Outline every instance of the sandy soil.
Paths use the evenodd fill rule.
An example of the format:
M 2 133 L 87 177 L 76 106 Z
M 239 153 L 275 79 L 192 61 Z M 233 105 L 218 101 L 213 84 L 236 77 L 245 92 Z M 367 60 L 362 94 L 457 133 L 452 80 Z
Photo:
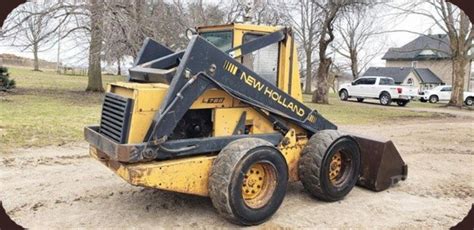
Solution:
M 467 214 L 474 200 L 474 124 L 472 119 L 461 118 L 445 120 L 422 120 L 370 126 L 343 126 L 342 130 L 375 136 L 391 138 L 396 144 L 409 166 L 409 179 L 386 191 L 376 193 L 357 187 L 342 201 L 331 203 L 322 202 L 312 198 L 304 191 L 301 183 L 294 183 L 289 186 L 285 200 L 277 213 L 266 223 L 254 228 L 274 228 L 278 227 L 309 228 L 315 227 L 362 228 L 382 227 L 397 228 L 441 227 L 445 228 L 455 225 Z M 130 186 L 116 176 L 109 170 L 89 157 L 86 143 L 80 143 L 66 146 L 35 149 L 21 149 L 12 154 L 0 154 L 0 197 L 9 215 L 21 225 L 31 228 L 67 228 L 71 227 L 90 228 L 102 227 L 119 228 L 150 228 L 163 227 L 204 228 L 209 226 L 218 227 L 235 227 L 218 216 L 208 198 L 198 197 Z

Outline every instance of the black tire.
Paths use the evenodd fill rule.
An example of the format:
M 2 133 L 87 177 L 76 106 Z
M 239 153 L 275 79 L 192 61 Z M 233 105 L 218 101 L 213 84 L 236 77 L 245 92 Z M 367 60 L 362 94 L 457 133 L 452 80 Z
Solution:
M 420 98 L 419 101 L 425 103 L 428 101 L 423 98 Z
M 404 107 L 405 106 L 410 102 L 406 100 L 399 100 L 396 102 L 398 106 Z
M 429 98 L 429 102 L 432 103 L 436 103 L 440 100 L 439 99 L 437 95 L 431 95 Z
M 357 98 L 358 103 L 359 102 L 363 102 L 364 100 L 364 98 Z
M 474 98 L 472 97 L 467 97 L 465 101 L 465 104 L 468 106 L 472 106 L 474 103 Z
M 280 151 L 267 141 L 256 138 L 243 138 L 232 142 L 225 147 L 218 155 L 213 164 L 209 178 L 209 195 L 214 206 L 220 214 L 231 222 L 242 225 L 255 225 L 263 222 L 269 218 L 277 211 L 283 200 L 285 195 L 288 181 L 288 170 L 286 162 Z M 273 183 L 263 183 L 258 189 L 257 198 L 244 200 L 243 186 L 249 187 L 250 182 L 256 183 L 258 180 L 251 180 L 251 177 L 247 178 L 248 173 L 257 165 L 264 165 L 261 175 L 270 179 Z M 263 200 L 254 201 L 261 196 Z M 261 182 L 263 177 L 257 176 Z M 252 201 L 256 203 L 249 203 Z
M 298 171 L 300 179 L 304 187 L 312 196 L 325 201 L 337 201 L 343 199 L 352 189 L 356 183 L 359 177 L 360 159 L 360 151 L 357 142 L 352 138 L 348 136 L 342 136 L 337 130 L 324 130 L 318 132 L 312 136 L 303 150 L 299 162 Z M 330 174 L 330 169 L 333 158 L 338 153 L 345 158 L 345 166 L 340 168 L 342 173 L 336 181 L 331 181 Z
M 380 104 L 383 105 L 387 106 L 391 104 L 392 100 L 390 94 L 386 92 L 382 92 L 379 97 Z
M 339 94 L 341 100 L 343 101 L 347 101 L 349 97 L 349 95 L 347 91 L 347 90 L 344 89 L 340 91 Z

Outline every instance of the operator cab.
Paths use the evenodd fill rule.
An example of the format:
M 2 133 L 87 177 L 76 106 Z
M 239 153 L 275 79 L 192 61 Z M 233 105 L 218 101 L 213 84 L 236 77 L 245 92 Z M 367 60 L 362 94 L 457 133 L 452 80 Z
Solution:
M 268 34 L 282 29 L 281 27 L 263 26 L 259 26 L 244 24 L 229 24 L 227 25 L 197 27 L 196 29 L 198 34 L 224 52 L 261 37 Z M 279 43 L 275 43 L 266 47 L 245 55 L 239 58 L 239 61 L 252 70 L 271 83 L 277 86 L 279 59 Z
M 264 36 L 280 31 L 284 34 L 284 38 L 252 52 L 241 55 L 236 55 L 235 59 L 267 81 L 290 95 L 300 101 L 302 101 L 302 97 L 298 63 L 292 32 L 290 28 L 270 26 L 243 24 L 228 24 L 224 25 L 197 27 L 194 33 L 200 36 L 223 52 L 228 52 L 232 49 Z M 130 75 L 128 81 L 142 83 L 161 83 L 169 85 L 175 74 L 180 61 L 183 57 L 186 50 L 176 52 L 156 42 L 151 39 L 147 39 L 134 66 L 129 71 Z M 189 30 L 185 33 L 188 35 Z

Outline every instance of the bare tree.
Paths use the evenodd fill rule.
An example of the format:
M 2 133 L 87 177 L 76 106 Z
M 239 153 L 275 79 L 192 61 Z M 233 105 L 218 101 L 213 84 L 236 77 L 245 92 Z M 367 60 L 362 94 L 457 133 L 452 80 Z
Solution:
M 353 8 L 341 16 L 339 20 L 335 24 L 335 30 L 337 30 L 337 35 L 339 35 L 334 42 L 334 48 L 338 54 L 348 59 L 351 72 L 354 79 L 356 79 L 372 60 L 381 52 L 385 43 L 378 42 L 375 40 L 384 34 L 379 33 L 382 29 L 379 23 L 381 19 L 379 12 L 381 10 L 381 6 L 372 6 L 377 8 Z M 373 19 L 377 17 L 377 21 Z
M 317 2 L 313 0 L 296 0 L 291 2 L 281 1 L 280 0 L 279 5 L 284 13 L 283 16 L 283 20 L 288 24 L 293 26 L 293 30 L 301 44 L 301 49 L 305 55 L 299 59 L 304 61 L 303 67 L 305 74 L 305 87 L 304 92 L 308 94 L 312 92 L 311 87 L 313 79 L 313 73 L 312 75 L 313 67 L 315 62 L 313 56 L 318 47 L 317 44 L 317 40 L 320 35 L 320 16 L 322 12 L 322 8 L 320 8 Z
M 333 61 L 327 54 L 328 48 L 335 38 L 334 31 L 334 23 L 338 16 L 339 17 L 350 7 L 354 7 L 360 4 L 366 4 L 370 1 L 344 0 L 329 0 L 322 4 L 316 2 L 316 5 L 321 9 L 322 21 L 321 19 L 320 34 L 318 43 L 319 59 L 319 64 L 317 74 L 317 88 L 314 92 L 312 98 L 312 102 L 324 104 L 329 104 L 328 97 L 329 85 L 328 80 L 329 71 Z
M 103 38 L 102 37 L 103 16 L 104 5 L 101 0 L 90 0 L 89 10 L 90 12 L 90 39 L 89 58 L 88 79 L 88 83 L 86 91 L 103 92 L 104 90 L 102 83 L 101 66 L 101 54 Z
M 463 11 L 454 5 L 444 0 L 421 0 L 423 1 L 406 2 L 399 4 L 391 3 L 387 5 L 397 10 L 403 14 L 413 14 L 421 16 L 431 21 L 432 25 L 440 29 L 447 34 L 449 41 L 450 53 L 452 65 L 452 81 L 453 89 L 451 94 L 451 98 L 448 105 L 462 107 L 463 103 L 463 98 L 464 84 L 466 73 L 466 67 L 473 57 L 470 51 L 473 47 L 473 41 L 474 35 L 472 25 L 464 11 Z M 416 31 L 405 30 L 404 32 L 415 33 L 415 34 L 424 35 Z M 446 41 L 440 40 L 439 41 L 444 43 Z
M 55 43 L 53 40 L 55 33 L 60 26 L 68 17 L 64 17 L 60 20 L 57 19 L 58 7 L 59 3 L 48 2 L 42 3 L 37 3 L 35 0 L 24 4 L 15 9 L 7 20 L 2 31 L 1 37 L 9 41 L 11 46 L 20 48 L 22 51 L 29 50 L 32 52 L 34 59 L 34 70 L 39 72 L 39 53 L 51 49 Z

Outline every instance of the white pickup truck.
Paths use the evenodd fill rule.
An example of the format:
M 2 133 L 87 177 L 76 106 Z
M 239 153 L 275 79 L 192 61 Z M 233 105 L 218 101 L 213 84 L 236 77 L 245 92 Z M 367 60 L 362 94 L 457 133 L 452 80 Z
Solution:
M 339 93 L 340 99 L 344 101 L 350 98 L 356 98 L 358 102 L 362 102 L 365 98 L 379 99 L 381 105 L 389 105 L 393 102 L 395 102 L 400 106 L 404 106 L 409 103 L 410 99 L 417 94 L 414 90 L 409 87 L 404 86 L 396 85 L 393 79 L 389 77 L 373 76 L 365 76 L 361 77 L 350 83 L 342 84 L 339 89 Z
M 430 90 L 427 90 L 420 93 L 420 101 L 424 102 L 428 101 L 431 103 L 436 103 L 439 101 L 449 101 L 451 97 L 452 86 L 450 85 L 441 85 L 443 86 L 438 86 Z M 463 95 L 463 99 L 465 104 L 469 106 L 472 106 L 474 102 L 474 92 L 464 92 Z

